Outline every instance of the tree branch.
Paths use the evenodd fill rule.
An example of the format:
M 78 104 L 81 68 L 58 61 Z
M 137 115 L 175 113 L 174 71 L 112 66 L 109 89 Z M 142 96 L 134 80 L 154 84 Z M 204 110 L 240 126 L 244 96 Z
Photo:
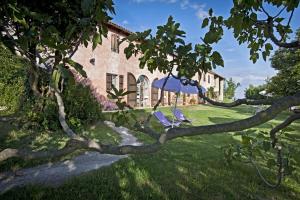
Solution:
M 34 152 L 24 149 L 6 149 L 0 152 L 0 162 L 8 159 L 14 157 L 19 157 L 25 159 L 32 159 L 48 157 L 57 157 L 65 155 L 70 153 L 78 149 L 83 149 L 91 151 L 96 151 L 102 153 L 119 154 L 117 155 L 128 154 L 132 154 L 151 153 L 155 152 L 160 149 L 161 144 L 163 144 L 168 141 L 180 137 L 201 135 L 206 134 L 227 133 L 225 132 L 241 131 L 264 123 L 275 118 L 278 114 L 292 106 L 300 105 L 300 91 L 296 95 L 292 96 L 284 97 L 278 100 L 271 106 L 266 110 L 258 113 L 254 116 L 241 120 L 233 122 L 221 124 L 213 125 L 199 126 L 187 128 L 172 128 L 167 131 L 167 133 L 161 134 L 156 143 L 140 146 L 127 145 L 125 146 L 106 146 L 98 143 L 92 140 L 88 140 L 81 137 L 76 136 L 69 140 L 64 148 L 59 150 L 53 151 L 44 151 Z
M 140 123 L 137 122 L 135 125 L 136 130 L 144 133 L 157 140 L 159 139 L 160 135 L 161 134 L 159 134 L 155 131 L 149 127 L 147 126 L 141 126 Z
M 293 122 L 300 119 L 300 113 L 295 113 L 297 114 L 294 114 L 288 117 L 285 121 L 273 128 L 270 132 L 270 137 L 272 140 L 272 145 L 274 148 L 277 142 L 276 133 L 288 126 Z
M 268 31 L 270 39 L 271 39 L 273 43 L 274 42 L 277 46 L 287 48 L 300 48 L 300 41 L 295 41 L 287 43 L 288 42 L 282 42 L 278 39 L 276 37 L 274 34 L 274 29 L 273 31 L 274 26 L 273 22 L 273 18 L 268 18 L 267 23 L 263 22 L 262 23 L 266 25 L 268 27 Z
M 76 150 L 83 150 L 94 151 L 102 153 L 112 154 L 119 155 L 132 154 L 151 153 L 157 151 L 160 147 L 160 143 L 154 143 L 149 145 L 137 146 L 130 145 L 120 146 L 112 146 L 99 144 L 92 140 L 87 140 L 81 137 L 77 137 L 70 139 L 67 143 L 64 148 L 58 150 L 48 151 L 40 151 L 36 152 L 26 149 L 13 149 L 9 148 L 4 150 L 0 152 L 0 162 L 4 161 L 10 158 L 20 158 L 26 160 L 46 158 L 55 158 L 70 154 Z
M 199 126 L 187 128 L 177 128 L 169 129 L 166 135 L 167 141 L 178 137 L 198 135 L 209 134 L 223 133 L 236 131 L 240 131 L 257 126 L 266 122 L 276 117 L 278 114 L 292 106 L 300 105 L 300 91 L 296 95 L 292 96 L 283 97 L 279 99 L 275 102 L 266 110 L 262 111 L 251 117 L 241 120 L 233 122 L 221 124 L 213 125 Z
M 196 81 L 191 82 L 189 79 L 186 84 L 188 84 L 193 86 L 197 86 L 198 88 L 199 93 L 198 94 L 200 98 L 202 98 L 211 104 L 216 106 L 227 107 L 235 107 L 243 104 L 248 105 L 272 105 L 276 100 L 276 99 L 268 97 L 269 98 L 258 100 L 250 100 L 245 98 L 243 99 L 239 99 L 235 101 L 230 103 L 226 103 L 215 101 L 205 96 L 203 93 L 199 83 Z M 174 77 L 176 78 L 175 75 Z
M 218 102 L 211 99 L 207 97 L 201 93 L 199 93 L 199 96 L 211 104 L 216 106 L 227 107 L 235 107 L 243 104 L 248 105 L 272 105 L 276 99 L 270 98 L 263 99 L 257 100 L 250 100 L 245 98 L 236 100 L 236 101 L 229 103 Z
M 294 12 L 295 9 L 293 9 L 290 16 L 288 21 L 287 26 L 290 26 L 290 23 L 293 16 Z
M 59 120 L 62 127 L 65 133 L 70 137 L 71 137 L 71 138 L 76 136 L 76 135 L 73 131 L 68 125 L 66 121 L 65 115 L 66 117 L 65 109 L 64 105 L 63 100 L 59 92 L 55 90 L 54 93 L 56 97 L 57 102 L 59 110 L 58 112 L 59 116 Z

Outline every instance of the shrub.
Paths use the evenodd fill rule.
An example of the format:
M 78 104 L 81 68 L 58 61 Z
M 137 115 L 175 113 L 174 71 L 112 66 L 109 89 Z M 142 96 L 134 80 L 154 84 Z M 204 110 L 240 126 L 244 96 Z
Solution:
M 107 111 L 118 110 L 118 107 L 115 102 L 107 98 L 103 95 L 102 95 L 97 92 L 97 88 L 93 86 L 90 79 L 82 77 L 82 76 L 78 74 L 78 72 L 71 70 L 74 76 L 76 83 L 80 84 L 85 87 L 87 87 L 89 88 L 91 93 L 100 105 L 101 105 L 102 109 L 103 110 Z
M 103 109 L 103 110 L 107 111 L 118 110 L 118 105 L 117 107 L 116 103 L 102 95 L 99 95 L 99 98 L 97 98 L 98 101 L 101 105 Z
M 10 51 L 0 44 L 0 89 L 1 92 L 0 97 L 0 107 L 3 109 L 0 109 L 0 115 L 7 115 L 12 114 L 18 111 L 22 105 L 22 102 L 25 97 L 27 82 L 27 68 L 28 64 L 25 60 L 20 57 L 14 55 Z
M 59 130 L 60 126 L 58 118 L 58 108 L 56 103 L 54 99 L 48 98 L 42 98 L 38 99 L 29 99 L 25 104 L 23 110 L 23 121 L 25 125 L 25 127 L 23 128 L 38 130 L 48 130 L 52 131 Z
M 23 125 L 24 128 L 42 130 L 53 130 L 53 131 L 61 129 L 58 118 L 58 108 L 55 97 L 53 96 L 41 98 L 36 98 L 29 94 L 28 74 L 26 66 L 30 65 L 27 61 L 13 54 L 7 49 L 0 45 L 0 64 L 1 68 L 0 73 L 0 89 L 1 93 L 0 98 L 0 115 L 12 114 L 18 111 L 21 117 L 19 122 Z M 91 123 L 102 118 L 101 105 L 93 95 L 91 90 L 87 84 L 75 83 L 74 79 L 71 78 L 66 81 L 65 88 L 63 92 L 63 98 L 68 121 L 72 128 L 79 129 L 84 125 Z M 48 75 L 44 72 L 40 72 L 40 83 L 39 87 L 41 87 L 49 85 Z M 107 103 L 105 105 L 108 109 L 114 106 Z
M 102 119 L 102 115 L 101 106 L 93 95 L 89 87 L 89 86 L 78 83 L 76 83 L 73 79 L 69 79 L 66 84 L 63 93 L 63 97 L 67 118 L 72 128 L 79 129 L 84 125 L 94 122 L 100 119 Z

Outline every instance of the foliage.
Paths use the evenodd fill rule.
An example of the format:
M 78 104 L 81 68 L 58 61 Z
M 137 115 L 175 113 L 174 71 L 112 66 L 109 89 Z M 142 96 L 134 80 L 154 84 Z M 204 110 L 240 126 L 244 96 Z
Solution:
M 54 99 L 48 98 L 34 98 L 32 99 L 28 99 L 25 104 L 22 113 L 23 117 L 22 120 L 23 128 L 34 130 L 42 131 L 43 130 L 55 131 L 60 129 L 60 126 L 58 118 L 58 108 Z
M 43 98 L 53 97 L 48 93 L 61 92 L 64 80 L 73 77 L 69 69 L 74 69 L 84 77 L 86 76 L 83 66 L 71 59 L 79 45 L 88 46 L 90 41 L 92 44 L 92 48 L 95 49 L 97 45 L 102 43 L 102 37 L 107 35 L 107 23 L 111 18 L 109 14 L 114 14 L 113 4 L 112 0 L 101 1 L 95 0 L 68 0 L 64 1 L 60 0 L 32 1 L 4 0 L 0 7 L 0 15 L 2 16 L 0 20 L 0 40 L 13 52 L 17 51 L 24 57 L 30 61 L 29 70 L 30 85 L 34 95 L 39 97 L 43 96 L 41 101 L 46 102 Z M 88 102 L 85 100 L 79 100 L 82 102 L 77 104 L 73 102 L 68 110 L 71 114 L 70 118 L 74 125 L 78 127 L 78 120 L 91 121 L 101 114 L 94 114 L 100 110 L 94 107 L 85 109 L 74 111 L 78 106 L 83 108 L 83 102 Z M 38 117 L 43 114 L 34 112 L 27 117 L 40 121 L 44 117 Z M 41 70 L 47 76 L 46 80 L 39 76 Z M 44 106 L 37 106 L 39 111 L 43 110 Z M 74 94 L 69 93 L 68 95 L 76 99 Z M 82 96 L 88 93 L 82 92 Z M 48 91 L 44 93 L 46 87 Z
M 279 48 L 281 49 L 276 50 L 274 54 L 271 59 L 271 65 L 276 71 L 277 69 L 277 74 L 270 79 L 267 83 L 267 90 L 271 93 L 276 96 L 283 96 L 294 95 L 298 91 L 300 91 L 300 50 L 292 48 L 288 49 L 284 48 Z M 297 32 L 296 40 L 300 41 L 300 28 Z
M 177 71 L 179 77 L 185 76 L 186 78 L 190 79 L 197 73 L 201 71 L 199 70 L 206 72 L 217 66 L 225 66 L 221 56 L 217 51 L 213 51 L 209 44 L 197 44 L 193 47 L 191 43 L 186 44 L 184 40 L 185 32 L 180 29 L 180 24 L 175 22 L 172 16 L 170 16 L 166 24 L 158 27 L 155 35 L 151 35 L 151 29 L 141 32 L 134 33 L 123 40 L 129 42 L 129 44 L 124 51 L 127 58 L 142 52 L 140 59 L 140 68 L 144 68 L 146 65 L 150 72 L 157 70 L 164 73 L 171 72 L 173 68 Z M 172 59 L 170 59 L 170 55 L 172 55 Z M 134 42 L 139 40 L 139 43 Z
M 103 96 L 100 98 L 100 103 L 104 111 L 111 111 L 116 110 L 118 109 L 118 105 L 117 107 L 116 103 L 109 99 Z
M 118 90 L 113 84 L 112 87 L 112 91 L 107 91 L 109 98 L 110 98 L 116 101 L 115 102 L 118 108 L 118 111 L 114 113 L 113 112 L 112 119 L 115 123 L 116 126 L 119 126 L 130 123 L 129 122 L 129 118 L 127 117 L 131 117 L 136 120 L 135 115 L 128 111 L 132 109 L 124 100 L 124 97 L 129 94 L 134 92 L 130 91 L 126 91 L 123 89 Z
M 0 44 L 0 89 L 1 93 L 0 98 L 0 107 L 4 107 L 2 111 L 0 111 L 0 115 L 13 114 L 18 111 L 22 105 L 22 101 L 26 96 L 27 87 L 26 89 L 27 84 L 27 80 L 26 75 L 29 63 L 25 60 L 12 54 L 10 51 Z
M 232 99 L 234 97 L 236 89 L 240 86 L 240 83 L 236 83 L 231 77 L 228 81 L 227 79 L 226 82 L 224 90 L 224 96 L 229 99 Z
M 89 87 L 75 82 L 74 79 L 68 79 L 68 81 L 65 85 L 65 89 L 63 92 L 63 96 L 68 120 L 72 128 L 78 129 L 82 129 L 84 125 L 90 124 L 97 121 L 103 117 L 102 115 L 101 106 L 97 100 L 93 95 Z
M 20 48 L 26 57 L 29 49 L 34 44 L 39 46 L 38 51 L 45 50 L 47 54 L 56 52 L 56 55 L 63 56 L 67 55 L 68 51 L 72 50 L 77 43 L 87 46 L 91 36 L 94 49 L 98 43 L 101 43 L 101 36 L 107 34 L 107 29 L 105 22 L 111 19 L 108 15 L 108 12 L 114 13 L 113 2 L 110 0 L 105 1 L 87 0 L 65 1 L 56 0 L 54 1 L 50 0 L 40 2 L 36 1 L 27 1 L 5 0 L 0 8 L 0 14 L 5 17 L 1 18 L 1 30 L 6 30 L 11 27 L 10 35 L 7 33 L 1 35 L 1 40 L 5 41 L 8 46 L 16 46 Z M 74 61 L 67 59 L 65 61 L 74 67 L 73 65 Z
M 262 85 L 256 86 L 250 84 L 248 88 L 246 88 L 245 92 L 245 96 L 247 99 L 251 99 L 256 100 L 263 99 L 266 97 L 262 95 L 261 96 L 260 92 L 266 90 L 266 85 Z
M 223 27 L 230 29 L 232 29 L 234 36 L 240 44 L 244 43 L 248 44 L 248 48 L 250 49 L 250 58 L 254 63 L 260 58 L 260 54 L 265 61 L 273 49 L 273 45 L 268 41 L 271 40 L 275 45 L 289 48 L 299 46 L 299 43 L 295 42 L 288 42 L 289 36 L 293 32 L 290 24 L 294 11 L 299 5 L 299 0 L 280 1 L 274 0 L 253 1 L 241 0 L 234 0 L 232 8 L 231 8 L 229 17 L 225 19 L 221 16 L 215 16 L 211 15 L 203 21 L 202 27 L 208 26 L 209 30 L 206 36 L 210 43 L 218 42 L 221 38 L 223 31 Z M 274 7 L 278 12 L 274 14 L 267 11 L 270 7 Z M 284 15 L 288 15 L 289 20 L 285 20 L 286 16 Z
M 270 138 L 268 132 L 256 130 L 249 130 L 247 131 L 239 132 L 234 135 L 241 137 L 241 141 L 238 143 L 228 145 L 223 148 L 224 153 L 227 164 L 232 165 L 232 161 L 247 162 L 251 164 L 255 164 L 255 160 L 260 159 L 264 159 L 266 166 L 270 169 L 275 170 L 275 167 L 279 165 L 279 162 L 282 162 L 284 175 L 291 175 L 298 165 L 300 161 L 298 157 L 299 150 L 295 149 L 292 145 L 289 145 L 286 141 L 283 143 L 282 139 L 279 143 L 285 147 L 282 155 L 282 159 L 278 160 L 277 152 L 273 150 Z M 290 136 L 289 132 L 294 131 L 292 128 L 287 128 L 280 131 L 280 138 L 284 138 L 288 135 Z

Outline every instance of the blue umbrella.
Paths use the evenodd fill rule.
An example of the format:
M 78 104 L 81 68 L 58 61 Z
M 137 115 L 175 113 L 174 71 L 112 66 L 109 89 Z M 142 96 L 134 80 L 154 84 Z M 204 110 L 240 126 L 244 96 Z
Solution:
M 183 83 L 188 80 L 184 78 L 178 79 L 171 76 L 172 77 L 169 77 L 164 88 L 165 91 L 168 91 L 176 93 L 180 93 L 180 92 L 188 94 L 198 94 L 198 88 L 197 86 L 193 86 L 189 84 L 183 84 Z M 152 87 L 160 89 L 162 89 L 163 86 L 165 81 L 166 81 L 167 77 L 160 79 L 153 82 Z M 202 92 L 205 93 L 206 91 L 206 89 L 205 88 L 201 86 Z
M 165 85 L 164 90 L 176 93 L 176 99 L 174 109 L 176 109 L 177 103 L 177 101 L 179 93 L 194 94 L 198 94 L 198 88 L 199 87 L 188 84 L 184 84 L 185 80 L 186 81 L 188 80 L 185 78 L 176 78 L 172 76 L 170 77 L 169 77 Z M 167 77 L 160 79 L 153 82 L 152 87 L 160 89 L 162 89 Z M 203 93 L 207 92 L 205 88 L 201 86 L 202 92 Z M 172 126 L 173 128 L 174 121 L 174 117 L 173 115 L 173 121 Z

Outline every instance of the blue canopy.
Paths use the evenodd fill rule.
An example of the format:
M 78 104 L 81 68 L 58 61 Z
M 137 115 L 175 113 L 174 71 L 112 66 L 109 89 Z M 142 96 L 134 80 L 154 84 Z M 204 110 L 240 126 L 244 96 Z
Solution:
M 180 93 L 180 92 L 188 94 L 198 94 L 198 90 L 197 86 L 193 86 L 189 84 L 185 85 L 183 84 L 186 79 L 184 78 L 178 79 L 171 76 L 170 76 L 164 88 L 165 91 L 168 91 L 176 93 Z M 162 89 L 164 83 L 167 78 L 167 77 L 160 79 L 153 82 L 152 87 L 159 88 L 157 89 Z M 202 92 L 203 93 L 207 92 L 205 88 L 201 86 Z

